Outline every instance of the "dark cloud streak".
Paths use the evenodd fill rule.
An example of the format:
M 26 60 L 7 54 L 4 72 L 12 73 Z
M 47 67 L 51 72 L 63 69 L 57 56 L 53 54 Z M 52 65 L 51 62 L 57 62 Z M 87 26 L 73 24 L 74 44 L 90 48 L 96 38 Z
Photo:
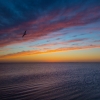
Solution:
M 100 21 L 100 1 L 98 0 L 73 0 L 73 2 L 72 2 L 69 0 L 0 0 L 0 40 L 0 46 L 4 46 L 15 43 L 19 43 L 33 39 L 43 36 L 47 35 L 51 32 L 53 32 L 66 28 L 74 26 L 79 26 L 88 24 L 93 23 L 97 22 L 95 21 Z M 17 42 L 18 39 L 17 38 L 15 39 L 14 37 L 19 37 L 23 31 L 24 30 L 25 30 L 28 29 L 29 31 L 29 36 L 24 39 Z

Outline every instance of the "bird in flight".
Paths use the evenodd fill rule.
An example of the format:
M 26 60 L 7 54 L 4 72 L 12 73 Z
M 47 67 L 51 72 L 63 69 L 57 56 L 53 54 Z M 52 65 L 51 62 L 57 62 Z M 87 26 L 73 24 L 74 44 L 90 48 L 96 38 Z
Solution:
M 24 37 L 26 35 L 26 31 L 25 31 L 22 37 Z

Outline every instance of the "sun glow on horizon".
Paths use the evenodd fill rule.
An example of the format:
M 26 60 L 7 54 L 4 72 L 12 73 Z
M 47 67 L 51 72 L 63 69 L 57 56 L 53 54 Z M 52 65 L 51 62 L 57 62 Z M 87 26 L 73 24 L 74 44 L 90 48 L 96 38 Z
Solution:
M 80 0 L 73 0 L 73 2 L 69 0 L 59 0 L 55 1 L 49 0 L 49 2 L 45 2 L 45 0 L 40 1 L 33 0 L 32 4 L 31 5 L 31 0 L 23 2 L 21 1 L 15 1 L 9 0 L 6 2 L 0 2 L 1 8 L 2 8 L 1 12 L 0 27 L 0 62 L 100 62 L 100 2 L 95 0 L 90 0 L 86 1 Z M 23 32 L 24 34 L 25 30 L 27 30 L 25 35 L 23 38 Z M 21 7 L 20 7 L 16 4 L 22 4 Z M 83 4 L 83 6 L 79 5 Z

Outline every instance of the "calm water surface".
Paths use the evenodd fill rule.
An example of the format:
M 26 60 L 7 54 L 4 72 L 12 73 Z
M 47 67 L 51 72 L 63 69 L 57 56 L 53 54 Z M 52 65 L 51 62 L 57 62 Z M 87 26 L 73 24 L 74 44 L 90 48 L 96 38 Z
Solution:
M 0 100 L 100 100 L 100 63 L 29 63 L 26 64 L 22 63 L 24 64 L 0 64 Z

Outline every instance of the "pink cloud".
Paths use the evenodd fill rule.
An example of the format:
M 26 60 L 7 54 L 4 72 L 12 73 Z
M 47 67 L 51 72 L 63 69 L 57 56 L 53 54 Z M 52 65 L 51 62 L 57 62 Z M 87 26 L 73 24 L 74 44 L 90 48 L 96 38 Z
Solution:
M 0 47 L 6 46 L 8 45 L 12 45 L 18 43 L 20 43 L 32 40 L 34 41 L 39 39 L 41 37 L 48 35 L 52 32 L 56 31 L 60 29 L 66 28 L 74 26 L 83 25 L 94 22 L 94 20 L 97 20 L 99 18 L 100 14 L 95 13 L 98 12 L 99 8 L 100 10 L 100 7 L 97 7 L 90 10 L 87 10 L 87 12 L 83 11 L 84 12 L 80 12 L 75 15 L 69 20 L 68 21 L 67 16 L 70 12 L 70 11 L 74 11 L 71 9 L 67 11 L 68 10 L 64 11 L 67 13 L 63 13 L 62 16 L 65 16 L 66 17 L 65 20 L 61 20 L 60 18 L 62 18 L 58 16 L 59 10 L 58 11 L 54 11 L 50 13 L 43 18 L 43 17 L 40 18 L 35 21 L 30 20 L 32 21 L 22 23 L 22 24 L 15 27 L 13 27 L 3 30 L 1 30 L 0 34 L 2 34 L 6 32 L 7 33 L 8 31 L 9 37 L 9 38 L 4 39 L 0 40 Z M 27 34 L 28 35 L 23 38 L 21 39 L 18 38 L 21 38 L 22 32 L 22 30 L 25 30 L 27 28 L 28 29 Z M 92 13 L 92 12 L 97 14 L 94 15 L 94 17 L 92 17 L 89 19 L 86 18 Z M 51 23 L 50 21 L 55 20 L 57 18 L 58 18 L 57 21 L 55 21 Z M 21 34 L 18 34 L 18 32 L 14 32 L 17 30 L 21 31 L 19 32 Z M 36 29 L 33 28 L 34 25 L 38 28 Z M 85 18 L 85 20 L 83 20 L 81 19 Z M 13 33 L 14 35 L 16 37 L 13 37 Z M 16 38 L 17 36 L 17 40 Z M 71 42 L 70 40 L 69 42 Z

